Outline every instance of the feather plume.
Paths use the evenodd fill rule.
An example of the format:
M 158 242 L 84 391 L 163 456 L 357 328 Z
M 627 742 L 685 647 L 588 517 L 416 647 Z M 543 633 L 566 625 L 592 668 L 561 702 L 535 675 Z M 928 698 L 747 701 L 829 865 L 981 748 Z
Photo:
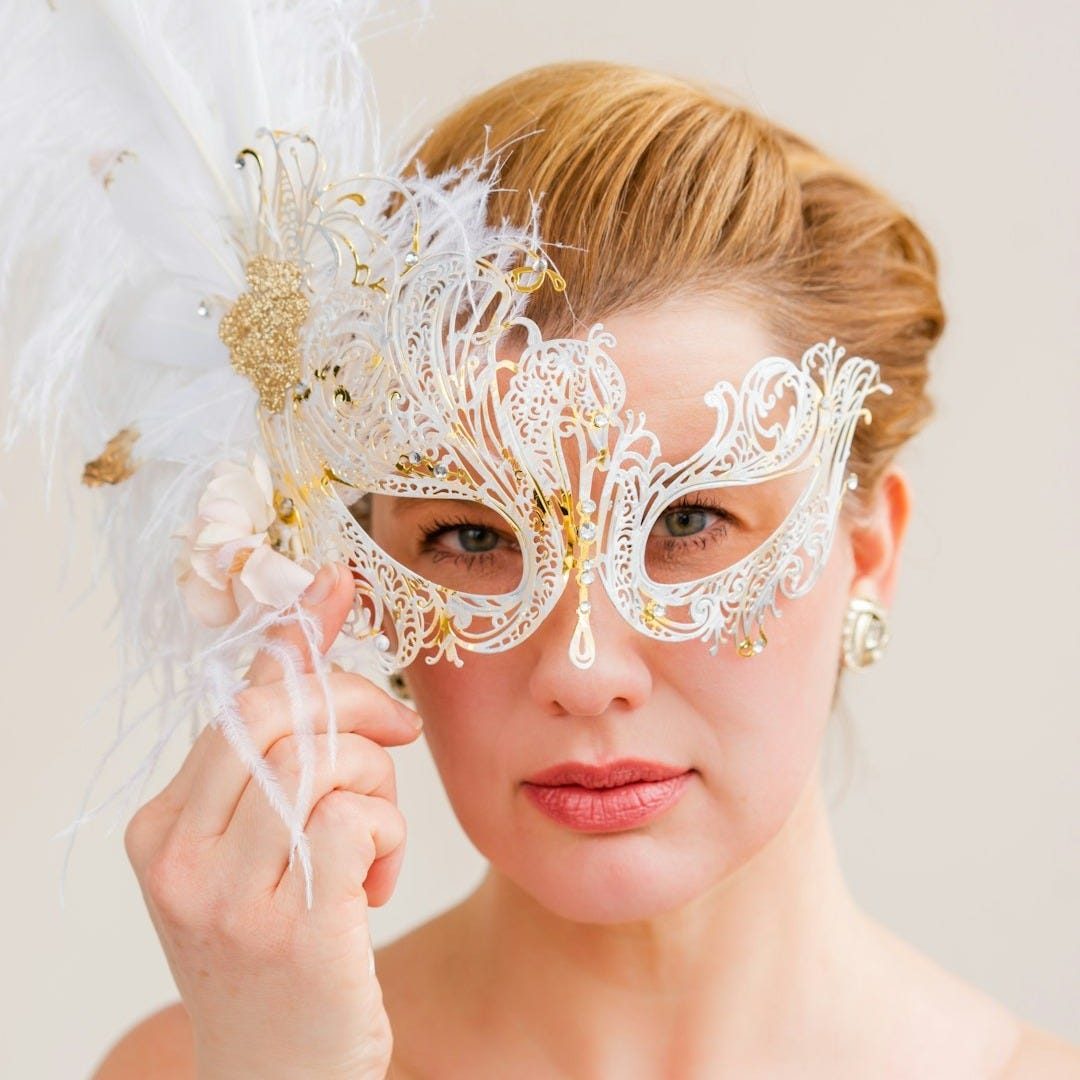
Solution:
M 290 829 L 312 893 L 302 798 L 291 804 L 249 741 L 234 701 L 245 669 L 273 626 L 297 624 L 311 645 L 324 691 L 328 660 L 370 674 L 376 670 L 357 640 L 342 634 L 320 662 L 317 621 L 295 603 L 280 609 L 250 608 L 226 627 L 212 630 L 191 620 L 176 584 L 177 530 L 190 519 L 218 461 L 243 461 L 260 446 L 256 389 L 231 364 L 214 319 L 192 317 L 210 303 L 219 309 L 243 291 L 257 208 L 235 173 L 234 158 L 260 127 L 317 134 L 331 177 L 392 173 L 405 156 L 382 133 L 362 43 L 407 20 L 375 0 L 233 0 L 40 0 L 6 5 L 0 18 L 0 131 L 12 162 L 0 180 L 0 353 L 10 368 L 10 410 L 3 433 L 6 447 L 35 430 L 41 443 L 47 504 L 59 476 L 72 511 L 80 464 L 99 457 L 119 431 L 134 431 L 134 473 L 122 482 L 97 488 L 98 574 L 109 571 L 116 587 L 121 677 L 86 718 L 115 707 L 120 717 L 117 735 L 96 769 L 68 835 L 63 877 L 78 828 L 112 805 L 120 821 L 142 796 L 162 750 L 179 730 L 192 739 L 205 721 L 217 723 Z M 492 250 L 485 205 L 496 177 L 496 155 L 487 155 L 472 168 L 407 182 L 426 223 L 425 244 L 461 252 Z M 96 780 L 116 748 L 152 721 L 149 750 L 133 776 L 98 805 L 89 807 Z M 312 734 L 294 659 L 283 652 L 294 726 L 304 744 L 305 783 L 310 784 Z M 125 722 L 126 696 L 145 678 L 154 686 L 154 706 Z M 404 251 L 411 242 L 412 216 L 388 217 L 386 244 Z M 408 17 L 420 17 L 427 7 L 417 2 Z

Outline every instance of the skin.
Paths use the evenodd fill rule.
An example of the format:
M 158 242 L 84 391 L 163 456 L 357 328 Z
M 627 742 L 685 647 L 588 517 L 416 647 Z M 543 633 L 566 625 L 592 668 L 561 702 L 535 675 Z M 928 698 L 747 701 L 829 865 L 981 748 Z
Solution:
M 523 1077 L 639 1080 L 740 1077 L 1026 1078 L 1078 1075 L 1080 1054 L 918 954 L 858 909 L 841 873 L 822 794 L 820 760 L 836 684 L 842 622 L 850 596 L 866 596 L 890 606 L 911 501 L 904 474 L 891 468 L 857 514 L 844 512 L 824 574 L 807 596 L 780 604 L 783 615 L 768 622 L 769 645 L 761 655 L 744 660 L 728 642 L 712 657 L 701 643 L 662 644 L 627 626 L 598 587 L 591 594 L 597 661 L 583 673 L 567 658 L 577 599 L 572 587 L 533 635 L 507 653 L 466 655 L 464 667 L 416 662 L 405 676 L 456 817 L 491 866 L 477 890 L 460 904 L 376 952 L 376 970 L 394 1035 L 391 1078 L 488 1078 Z M 669 459 L 681 458 L 702 444 L 712 428 L 701 395 L 720 377 L 737 381 L 755 359 L 778 352 L 752 313 L 712 297 L 609 317 L 631 407 L 643 408 Z M 523 795 L 520 781 L 537 770 L 565 760 L 602 762 L 624 755 L 659 760 L 695 770 L 680 801 L 648 824 L 603 835 L 579 833 L 546 819 Z M 185 1044 L 187 1020 L 180 1003 L 153 1016 L 125 1037 L 96 1075 L 97 1080 L 144 1076 L 147 1061 Z M 407 550 L 415 520 L 394 517 L 384 499 L 373 501 L 373 532 L 388 550 Z M 765 527 L 751 497 L 738 506 L 743 529 Z M 162 1077 L 193 1076 L 190 1059 L 151 1074 Z M 439 538 L 446 550 L 460 549 L 461 533 Z M 732 544 L 758 541 L 728 533 Z

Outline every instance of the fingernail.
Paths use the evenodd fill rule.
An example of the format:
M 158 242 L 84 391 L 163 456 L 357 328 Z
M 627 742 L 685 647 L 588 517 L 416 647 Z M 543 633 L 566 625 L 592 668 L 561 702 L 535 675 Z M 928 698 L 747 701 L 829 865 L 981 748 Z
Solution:
M 405 717 L 416 732 L 423 730 L 423 721 L 421 717 L 418 713 L 404 705 L 397 705 L 404 719 Z
M 338 579 L 339 569 L 338 564 L 334 563 L 320 568 L 313 581 L 303 595 L 304 603 L 310 605 L 316 605 L 322 603 L 332 592 Z

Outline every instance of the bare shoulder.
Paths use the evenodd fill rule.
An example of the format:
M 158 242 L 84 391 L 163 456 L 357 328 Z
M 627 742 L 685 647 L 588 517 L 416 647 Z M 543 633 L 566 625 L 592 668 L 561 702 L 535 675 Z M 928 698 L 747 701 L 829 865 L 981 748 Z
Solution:
M 1024 1023 L 1014 1052 L 999 1080 L 1080 1080 L 1080 1047 L 1069 1042 L 1048 1031 Z
M 190 1022 L 182 1002 L 178 1001 L 157 1011 L 139 1022 L 115 1043 L 90 1080 L 192 1080 L 195 1076 L 195 1057 Z
M 871 945 L 867 947 L 880 955 L 881 984 L 893 1006 L 880 1022 L 885 1027 L 886 1045 L 911 1048 L 908 1072 L 914 1076 L 955 1076 L 990 1078 L 997 1080 L 1080 1080 L 1080 1049 L 1049 1032 L 1036 1028 L 982 989 L 971 984 L 872 919 L 866 919 Z

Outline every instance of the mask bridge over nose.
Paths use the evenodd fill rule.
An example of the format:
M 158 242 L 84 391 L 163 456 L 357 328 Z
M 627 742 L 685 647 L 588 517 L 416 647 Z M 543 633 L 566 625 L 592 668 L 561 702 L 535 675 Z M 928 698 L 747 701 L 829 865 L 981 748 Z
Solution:
M 598 508 L 596 502 L 589 497 L 578 501 L 565 489 L 552 494 L 549 501 L 558 513 L 565 539 L 566 552 L 563 565 L 564 575 L 575 574 L 578 591 L 577 620 L 569 648 L 569 657 L 574 666 L 582 670 L 588 670 L 595 661 L 596 647 L 590 623 L 591 607 L 589 588 L 595 580 L 596 562 L 594 551 L 597 541 L 598 527 L 594 518 Z

